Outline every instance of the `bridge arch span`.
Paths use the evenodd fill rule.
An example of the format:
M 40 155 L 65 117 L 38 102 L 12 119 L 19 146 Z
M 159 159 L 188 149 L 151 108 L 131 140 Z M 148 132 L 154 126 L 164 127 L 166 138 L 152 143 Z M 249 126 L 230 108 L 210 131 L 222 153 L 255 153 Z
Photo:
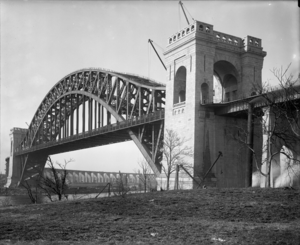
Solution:
M 116 124 L 140 121 L 158 113 L 162 115 L 164 110 L 165 96 L 165 89 L 164 85 L 148 79 L 134 75 L 103 70 L 104 69 L 84 69 L 72 73 L 66 76 L 54 85 L 42 101 L 33 117 L 28 130 L 20 145 L 16 150 L 16 154 L 22 158 L 22 164 L 23 166 L 20 181 L 28 180 L 42 172 L 48 155 L 58 153 L 69 151 L 72 147 L 70 141 L 68 148 L 59 152 L 53 150 L 57 144 L 64 145 L 64 142 L 69 140 L 73 142 L 79 137 L 93 133 L 96 134 L 103 129 L 109 130 Z M 163 129 L 163 119 L 157 125 L 145 124 L 139 127 L 125 127 L 121 133 L 122 137 L 118 141 L 133 140 L 140 150 L 156 174 L 160 173 L 160 158 L 158 148 L 163 135 L 161 132 Z M 87 147 L 78 147 L 82 149 L 97 145 L 91 144 Z M 153 139 L 150 139 L 152 133 Z M 123 135 L 127 134 L 127 138 Z

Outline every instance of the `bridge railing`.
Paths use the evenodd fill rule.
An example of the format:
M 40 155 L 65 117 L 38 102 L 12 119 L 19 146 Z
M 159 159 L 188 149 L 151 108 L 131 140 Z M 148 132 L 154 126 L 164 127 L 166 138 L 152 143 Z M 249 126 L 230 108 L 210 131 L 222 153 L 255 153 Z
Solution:
M 247 97 L 243 96 L 243 95 L 233 100 L 227 101 L 217 102 L 205 100 L 202 100 L 200 103 L 201 106 L 214 107 L 218 109 L 217 114 L 221 115 L 222 114 L 226 114 L 240 111 L 244 111 L 248 109 L 249 102 L 255 99 L 254 108 L 257 108 L 269 106 L 270 102 L 275 103 L 281 103 L 289 101 L 298 100 L 300 99 L 300 86 L 297 85 L 288 90 L 290 88 L 281 88 L 276 87 L 271 89 L 263 94 L 251 95 Z
M 52 141 L 51 141 L 25 149 L 16 148 L 14 153 L 21 154 L 22 154 L 50 147 L 58 144 L 62 144 L 68 142 L 70 142 L 82 139 L 109 132 L 117 131 L 123 129 L 132 127 L 147 123 L 148 123 L 159 120 L 164 119 L 164 110 L 160 110 L 149 114 L 140 116 L 133 119 L 126 120 L 121 122 L 119 122 L 95 129 L 77 134 L 72 136 L 70 136 Z

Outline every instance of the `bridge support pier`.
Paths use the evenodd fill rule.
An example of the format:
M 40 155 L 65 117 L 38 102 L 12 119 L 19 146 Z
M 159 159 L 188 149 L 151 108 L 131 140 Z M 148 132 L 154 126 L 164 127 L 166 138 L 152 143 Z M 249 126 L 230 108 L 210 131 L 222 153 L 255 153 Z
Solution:
M 7 182 L 5 186 L 6 187 L 15 187 L 17 186 L 21 176 L 22 172 L 22 168 L 21 157 L 14 154 L 16 147 L 18 147 L 21 142 L 25 136 L 27 132 L 27 129 L 18 128 L 14 128 L 12 129 L 11 130 L 10 137 L 11 141 L 10 154 L 8 166 L 7 165 L 8 169 L 6 170 L 7 174 Z
M 300 145 L 299 139 L 292 130 L 291 126 L 287 120 L 283 122 L 279 120 L 278 111 L 276 115 L 276 110 L 271 107 L 266 107 L 262 109 L 264 113 L 263 118 L 263 125 L 262 160 L 261 171 L 267 176 L 261 176 L 260 183 L 260 187 L 270 187 L 275 188 L 287 186 L 300 186 L 300 169 L 299 164 L 300 154 Z M 280 122 L 280 128 L 278 125 Z

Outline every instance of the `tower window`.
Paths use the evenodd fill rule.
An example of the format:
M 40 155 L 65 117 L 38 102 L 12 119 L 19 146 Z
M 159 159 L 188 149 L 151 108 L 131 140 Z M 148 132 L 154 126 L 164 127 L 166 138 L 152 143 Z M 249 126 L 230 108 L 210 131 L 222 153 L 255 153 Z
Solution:
M 203 104 L 207 104 L 209 99 L 209 88 L 207 84 L 208 83 L 203 83 L 201 86 L 201 103 Z
M 235 91 L 232 91 L 232 100 L 236 100 L 237 98 L 237 90 L 233 90 Z
M 185 102 L 186 98 L 186 73 L 187 75 L 186 68 L 183 66 L 181 66 L 177 71 L 175 76 L 174 83 L 173 103 L 175 104 Z
M 214 103 L 218 103 L 222 102 L 222 99 L 223 95 L 222 97 L 223 90 L 220 76 L 214 71 L 213 80 L 213 90 L 214 92 L 213 97 L 213 101 Z
M 227 92 L 225 94 L 225 100 L 226 102 L 230 101 L 230 94 L 231 93 Z
M 237 98 L 237 82 L 236 77 L 231 74 L 228 74 L 224 76 L 224 84 L 225 96 L 225 100 L 228 101 L 236 100 Z
M 179 103 L 183 102 L 187 99 L 185 99 L 185 94 L 186 94 L 185 90 L 181 90 L 179 93 Z

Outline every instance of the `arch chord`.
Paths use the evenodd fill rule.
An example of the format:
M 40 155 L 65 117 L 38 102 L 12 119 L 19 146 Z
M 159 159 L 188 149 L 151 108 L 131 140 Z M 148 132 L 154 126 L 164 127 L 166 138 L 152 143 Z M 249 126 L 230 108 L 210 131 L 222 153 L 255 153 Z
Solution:
M 165 87 L 153 81 L 147 80 L 136 76 L 106 71 L 99 69 L 88 69 L 74 72 L 65 77 L 56 84 L 47 94 L 38 108 L 31 122 L 27 133 L 16 153 L 20 155 L 24 154 L 29 150 L 44 144 L 54 145 L 66 139 L 102 128 L 107 127 L 113 123 L 120 123 L 130 120 L 136 120 L 157 111 L 164 110 L 165 98 Z M 158 150 L 162 134 L 163 125 L 161 123 L 150 126 L 151 124 L 132 128 L 127 130 L 128 135 L 137 145 L 155 173 L 159 174 L 160 170 L 160 166 L 158 162 L 162 159 Z M 21 181 L 43 170 L 47 157 L 47 151 L 39 151 L 38 154 L 32 151 L 25 158 L 21 177 Z

